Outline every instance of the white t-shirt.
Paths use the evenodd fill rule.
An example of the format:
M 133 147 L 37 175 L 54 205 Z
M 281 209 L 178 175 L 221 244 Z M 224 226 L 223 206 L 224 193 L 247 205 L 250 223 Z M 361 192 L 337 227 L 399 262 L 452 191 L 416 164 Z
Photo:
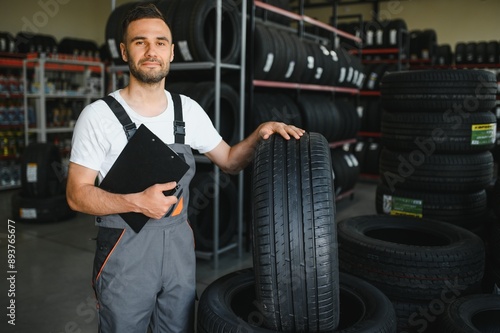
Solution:
M 103 179 L 127 143 L 127 139 L 123 127 L 115 115 L 104 101 L 98 100 L 85 107 L 78 119 L 74 128 L 70 161 L 88 168 L 99 171 L 99 180 Z M 181 95 L 181 99 L 183 111 L 183 120 L 185 124 L 185 144 L 202 153 L 209 152 L 221 142 L 222 138 L 213 125 L 209 117 L 199 104 L 187 96 Z M 154 117 L 145 117 L 138 114 L 130 108 L 121 96 L 119 90 L 110 94 L 124 107 L 127 113 L 136 126 L 145 125 L 166 144 L 175 143 L 173 130 L 174 110 L 172 98 L 169 92 L 165 91 L 168 101 L 167 109 L 159 115 Z

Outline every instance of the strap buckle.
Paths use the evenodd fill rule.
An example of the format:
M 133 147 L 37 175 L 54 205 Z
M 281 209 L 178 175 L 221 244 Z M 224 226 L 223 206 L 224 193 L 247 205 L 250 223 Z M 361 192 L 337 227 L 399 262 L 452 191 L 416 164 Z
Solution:
M 174 135 L 185 135 L 185 122 L 176 120 L 174 122 Z
M 135 123 L 133 122 L 123 126 L 124 129 L 126 134 L 127 140 L 130 140 L 135 133 L 137 129 Z

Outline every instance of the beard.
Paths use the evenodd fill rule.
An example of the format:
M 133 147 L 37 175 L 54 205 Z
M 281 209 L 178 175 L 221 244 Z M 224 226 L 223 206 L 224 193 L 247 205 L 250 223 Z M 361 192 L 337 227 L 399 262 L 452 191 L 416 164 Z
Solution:
M 133 60 L 128 56 L 128 62 L 130 73 L 135 78 L 139 81 L 148 84 L 154 84 L 158 83 L 167 76 L 169 71 L 168 67 L 164 67 L 162 63 L 159 62 L 161 66 L 160 71 L 149 71 L 141 70 L 139 66 L 146 61 L 157 61 L 152 59 L 147 59 L 141 60 L 137 67 Z

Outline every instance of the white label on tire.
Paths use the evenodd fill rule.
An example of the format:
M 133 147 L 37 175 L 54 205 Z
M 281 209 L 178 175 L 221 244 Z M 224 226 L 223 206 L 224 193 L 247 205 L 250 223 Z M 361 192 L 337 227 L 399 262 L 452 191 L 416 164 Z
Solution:
M 314 62 L 315 58 L 312 56 L 308 56 L 307 59 L 307 68 L 309 69 L 313 69 L 314 67 Z
M 364 117 L 363 116 L 364 110 L 363 106 L 358 106 L 356 110 L 357 110 L 357 113 L 360 118 Z
M 386 214 L 390 214 L 390 213 L 392 210 L 392 196 L 390 195 L 383 195 L 383 212 Z
M 193 61 L 193 58 L 189 50 L 188 42 L 184 40 L 183 41 L 179 41 L 177 44 L 179 48 L 184 61 Z
M 343 66 L 340 70 L 340 76 L 338 82 L 340 83 L 344 82 L 346 75 L 346 68 L 344 67 Z
M 27 165 L 26 174 L 27 182 L 32 183 L 38 182 L 37 181 L 37 164 L 35 163 L 28 163 Z
M 111 55 L 113 59 L 121 58 L 120 57 L 120 55 L 116 42 L 113 38 L 109 38 L 111 39 L 108 39 L 108 47 Z
M 355 147 L 355 151 L 357 152 L 361 152 L 362 151 L 364 147 L 364 143 L 362 142 L 358 142 Z
M 391 29 L 390 32 L 390 45 L 397 45 L 397 30 L 395 29 Z
M 291 61 L 289 64 L 288 69 L 285 75 L 285 79 L 286 77 L 287 79 L 291 77 L 294 71 L 295 65 L 295 61 Z
M 20 208 L 20 217 L 24 219 L 36 219 L 37 217 L 37 212 L 35 208 Z
M 352 82 L 354 70 L 352 67 L 350 67 L 348 68 L 347 77 L 347 82 Z
M 348 167 L 352 168 L 353 166 L 353 164 L 348 155 L 344 155 L 344 159 L 346 163 L 348 166 Z
M 381 29 L 377 30 L 376 41 L 377 39 L 377 45 L 379 45 L 379 46 L 383 45 L 383 31 L 384 30 Z
M 270 71 L 274 61 L 274 54 L 272 53 L 268 53 L 265 65 L 263 69 L 263 71 L 267 73 L 268 72 Z
M 315 79 L 319 80 L 322 77 L 323 69 L 322 67 L 317 67 L 315 77 Z
M 368 31 L 366 37 L 366 44 L 370 46 L 373 45 L 373 31 Z

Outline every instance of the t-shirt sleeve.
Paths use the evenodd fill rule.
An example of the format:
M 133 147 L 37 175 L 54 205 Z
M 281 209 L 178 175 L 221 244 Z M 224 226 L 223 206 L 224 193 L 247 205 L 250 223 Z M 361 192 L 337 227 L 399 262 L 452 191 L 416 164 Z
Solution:
M 78 118 L 73 132 L 72 145 L 70 157 L 70 161 L 88 168 L 99 171 L 105 158 L 110 146 L 109 137 L 114 132 L 121 129 L 118 122 L 118 128 L 109 118 L 104 115 L 99 103 L 105 103 L 98 101 L 85 107 Z

